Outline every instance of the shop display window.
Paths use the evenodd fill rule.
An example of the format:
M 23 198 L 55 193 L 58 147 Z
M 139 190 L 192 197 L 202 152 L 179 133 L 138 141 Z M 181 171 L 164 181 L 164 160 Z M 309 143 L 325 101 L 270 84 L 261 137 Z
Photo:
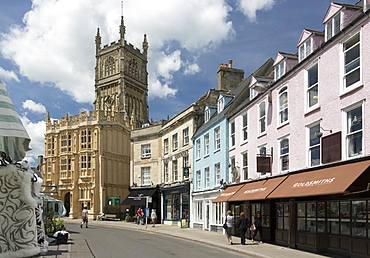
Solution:
M 346 236 L 370 238 L 370 212 L 369 201 L 363 200 L 354 200 L 350 201 L 304 202 L 297 202 L 296 206 L 297 210 L 297 231 L 301 232 L 324 233 Z M 279 207 L 278 209 L 278 224 L 283 222 L 281 218 L 279 222 Z

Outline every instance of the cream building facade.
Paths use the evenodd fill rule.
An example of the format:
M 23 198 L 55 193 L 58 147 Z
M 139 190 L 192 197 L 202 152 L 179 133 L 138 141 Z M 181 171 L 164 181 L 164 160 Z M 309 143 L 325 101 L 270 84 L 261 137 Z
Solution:
M 99 29 L 95 38 L 96 47 L 95 92 L 94 110 L 74 116 L 67 115 L 59 120 L 51 119 L 48 112 L 46 119 L 45 150 L 45 159 L 43 163 L 43 176 L 44 184 L 50 187 L 55 186 L 56 190 L 66 207 L 69 217 L 74 218 L 79 218 L 83 206 L 88 207 L 90 218 L 104 212 L 120 215 L 121 209 L 119 204 L 129 194 L 131 153 L 130 148 L 130 131 L 148 122 L 148 86 L 147 59 L 148 43 L 145 34 L 141 51 L 125 41 L 125 28 L 122 16 L 119 31 L 120 37 L 118 41 L 101 47 L 101 39 Z

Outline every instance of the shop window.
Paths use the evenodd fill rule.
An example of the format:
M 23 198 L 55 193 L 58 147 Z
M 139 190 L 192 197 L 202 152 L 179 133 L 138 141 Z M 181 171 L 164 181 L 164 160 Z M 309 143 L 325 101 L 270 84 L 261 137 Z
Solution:
M 324 202 L 318 202 L 317 205 L 317 233 L 326 233 L 326 203 Z
M 263 204 L 262 207 L 261 212 L 262 222 L 262 226 L 265 227 L 270 227 L 270 205 L 268 204 Z
M 350 202 L 348 201 L 344 202 L 340 202 L 340 234 L 343 235 L 350 235 Z
M 366 237 L 366 218 L 367 214 L 366 201 L 352 201 L 352 215 L 353 221 L 352 226 L 353 224 L 352 232 L 352 236 L 357 237 Z
M 276 209 L 277 219 L 277 229 L 282 230 L 289 230 L 289 211 L 290 213 L 289 207 L 289 203 L 277 203 Z
M 329 202 L 327 206 L 328 208 L 328 233 L 333 234 L 339 234 L 339 202 Z
M 297 203 L 297 230 L 299 231 L 303 231 L 307 232 L 316 233 L 317 224 L 316 217 L 316 203 L 314 202 L 303 202 L 301 203 Z

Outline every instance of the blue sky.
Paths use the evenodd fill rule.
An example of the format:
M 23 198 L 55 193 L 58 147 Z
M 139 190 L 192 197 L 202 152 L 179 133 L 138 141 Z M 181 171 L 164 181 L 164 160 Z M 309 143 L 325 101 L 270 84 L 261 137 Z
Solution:
M 143 34 L 147 34 L 149 45 L 148 69 L 149 73 L 149 101 L 150 119 L 157 120 L 171 117 L 180 112 L 194 102 L 210 88 L 217 88 L 217 70 L 220 64 L 232 59 L 234 68 L 243 69 L 246 77 L 271 57 L 275 59 L 277 52 L 296 53 L 298 40 L 304 28 L 319 30 L 325 29 L 322 22 L 331 1 L 323 0 L 175 0 L 125 0 L 121 9 L 121 0 L 2 0 L 0 11 L 0 75 L 17 110 L 31 138 L 31 146 L 33 150 L 28 152 L 26 159 L 34 166 L 38 155 L 44 155 L 45 112 L 50 111 L 51 118 L 58 119 L 67 114 L 76 115 L 85 110 L 91 110 L 94 97 L 95 38 L 97 26 L 101 29 L 102 45 L 118 40 L 120 17 L 123 12 L 126 29 L 126 40 L 141 49 Z M 345 4 L 355 4 L 358 0 L 345 0 Z

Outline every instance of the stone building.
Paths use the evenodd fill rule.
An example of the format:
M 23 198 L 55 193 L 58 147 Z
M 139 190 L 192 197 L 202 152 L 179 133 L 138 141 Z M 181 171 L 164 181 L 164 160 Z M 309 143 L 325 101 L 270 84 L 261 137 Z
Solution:
M 45 160 L 43 164 L 43 174 L 44 184 L 48 186 L 56 186 L 58 194 L 63 201 L 70 217 L 79 219 L 82 206 L 88 207 L 90 217 L 95 216 L 103 212 L 121 214 L 120 202 L 129 194 L 130 174 L 130 131 L 148 122 L 148 84 L 147 61 L 148 42 L 145 34 L 141 50 L 126 42 L 124 21 L 122 16 L 119 28 L 120 37 L 118 41 L 101 47 L 101 36 L 98 28 L 96 37 L 95 98 L 92 111 L 84 112 L 74 116 L 67 115 L 58 120 L 52 120 L 48 112 L 46 119 L 45 150 Z
M 146 198 L 140 198 L 140 196 L 151 196 L 152 202 L 148 204 L 149 208 L 155 208 L 157 211 L 158 221 L 164 224 L 183 226 L 189 226 L 191 217 L 191 192 L 193 187 L 192 180 L 194 169 L 192 166 L 193 162 L 193 143 L 192 138 L 194 134 L 204 123 L 204 109 L 211 104 L 215 103 L 220 93 L 227 94 L 233 85 L 241 81 L 244 75 L 244 70 L 232 68 L 232 60 L 227 64 L 220 64 L 217 70 L 218 82 L 218 89 L 210 89 L 194 103 L 167 121 L 158 121 L 152 124 L 148 124 L 142 127 L 132 131 L 131 136 L 132 151 L 131 170 L 131 179 L 130 196 L 125 200 L 123 204 L 131 206 L 130 211 L 132 215 L 138 207 L 144 207 L 146 204 Z

